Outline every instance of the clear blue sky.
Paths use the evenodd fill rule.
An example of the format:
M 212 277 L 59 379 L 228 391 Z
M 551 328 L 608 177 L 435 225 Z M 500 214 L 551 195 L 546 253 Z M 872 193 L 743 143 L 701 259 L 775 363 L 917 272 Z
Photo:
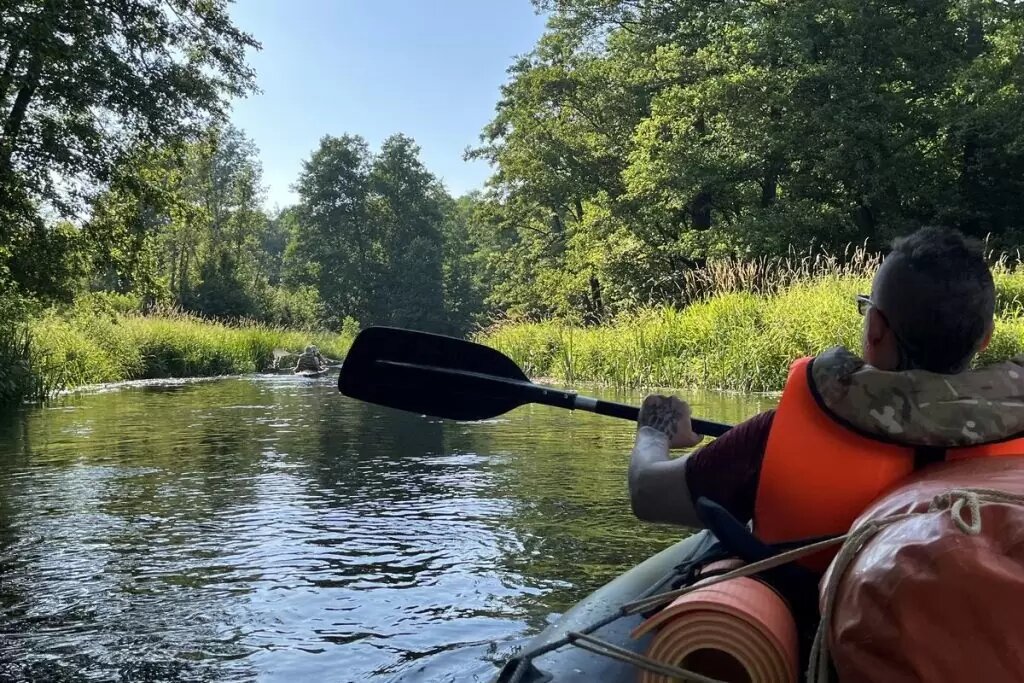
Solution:
M 263 44 L 263 50 L 250 55 L 262 93 L 234 103 L 232 120 L 252 138 L 261 151 L 268 207 L 285 206 L 296 200 L 291 188 L 299 172 L 302 160 L 307 158 L 323 135 L 361 134 L 375 150 L 389 134 L 401 132 L 413 137 L 421 147 L 424 162 L 455 196 L 481 186 L 490 172 L 487 163 L 462 161 L 464 148 L 476 144 L 482 127 L 491 119 L 513 57 L 530 51 L 544 28 L 544 18 L 536 14 L 530 0 L 239 0 L 230 9 L 236 23 Z

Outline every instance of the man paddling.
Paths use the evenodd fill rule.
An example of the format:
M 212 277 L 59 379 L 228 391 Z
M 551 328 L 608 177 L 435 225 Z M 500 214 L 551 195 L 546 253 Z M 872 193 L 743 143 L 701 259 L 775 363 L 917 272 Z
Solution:
M 1024 454 L 1024 367 L 1014 361 L 974 371 L 968 369 L 976 354 L 988 346 L 993 330 L 995 286 L 979 245 L 950 229 L 926 228 L 896 242 L 873 279 L 871 292 L 852 301 L 864 317 L 861 357 L 839 347 L 793 363 L 778 408 L 753 416 L 694 454 L 672 460 L 669 449 L 696 446 L 700 440 L 691 427 L 689 405 L 673 396 L 649 395 L 642 404 L 628 478 L 632 509 L 640 519 L 698 527 L 710 526 L 727 553 L 752 562 L 770 555 L 780 544 L 797 545 L 844 534 L 867 507 L 917 469 L 949 459 Z M 762 575 L 786 599 L 798 629 L 801 661 L 807 661 L 818 622 L 818 583 L 836 552 L 833 548 Z
M 861 357 L 839 347 L 793 364 L 778 408 L 754 416 L 694 454 L 672 459 L 669 449 L 696 446 L 701 439 L 691 430 L 689 405 L 674 396 L 650 395 L 643 401 L 628 477 L 633 512 L 643 520 L 704 527 L 695 502 L 704 497 L 743 522 L 752 521 L 753 535 L 763 543 L 777 543 L 844 534 L 867 505 L 915 469 L 948 458 L 1024 454 L 1024 401 L 1024 380 L 1019 365 L 1009 363 L 973 371 L 968 369 L 976 354 L 988 345 L 993 329 L 995 285 L 979 245 L 953 230 L 929 227 L 897 241 L 874 277 L 871 292 L 852 301 L 864 317 Z M 829 552 L 803 564 L 813 572 L 822 572 L 833 555 Z
M 293 372 L 319 372 L 327 365 L 327 361 L 320 352 L 317 346 L 311 345 L 306 347 L 303 353 L 299 355 Z

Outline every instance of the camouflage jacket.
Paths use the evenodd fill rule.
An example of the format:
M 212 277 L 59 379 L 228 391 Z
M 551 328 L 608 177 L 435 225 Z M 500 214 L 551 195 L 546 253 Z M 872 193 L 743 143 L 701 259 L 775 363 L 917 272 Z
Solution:
M 311 371 L 320 371 L 326 363 L 321 355 L 312 353 L 303 353 L 298 356 L 294 372 Z
M 811 367 L 811 383 L 821 405 L 834 416 L 862 433 L 909 446 L 961 447 L 1003 440 L 1024 433 L 1024 355 L 1002 363 L 953 375 L 938 374 L 920 370 L 902 371 L 884 371 L 876 369 L 845 349 L 833 348 L 816 357 Z

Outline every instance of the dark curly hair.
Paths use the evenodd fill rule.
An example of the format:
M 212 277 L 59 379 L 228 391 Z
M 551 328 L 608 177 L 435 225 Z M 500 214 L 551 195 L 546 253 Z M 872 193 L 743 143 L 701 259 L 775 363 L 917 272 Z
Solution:
M 992 323 L 995 305 L 994 282 L 980 243 L 951 228 L 928 226 L 895 241 L 883 267 L 887 269 L 883 299 L 879 304 L 904 347 L 904 366 L 952 375 L 966 369 L 977 352 Z

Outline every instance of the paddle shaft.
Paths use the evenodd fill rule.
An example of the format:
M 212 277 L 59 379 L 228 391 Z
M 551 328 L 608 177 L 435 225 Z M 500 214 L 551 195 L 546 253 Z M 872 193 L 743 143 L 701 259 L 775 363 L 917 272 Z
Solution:
M 562 408 L 580 410 L 636 422 L 639 418 L 639 407 L 579 395 L 575 392 L 546 387 L 527 381 L 462 370 L 394 361 L 376 360 L 378 364 L 399 367 L 408 372 L 432 375 L 442 382 L 442 376 L 457 376 L 462 386 L 476 393 L 487 395 L 497 393 L 503 397 L 515 398 L 521 404 L 535 403 Z M 708 436 L 721 436 L 730 429 L 729 425 L 691 418 L 693 432 Z

